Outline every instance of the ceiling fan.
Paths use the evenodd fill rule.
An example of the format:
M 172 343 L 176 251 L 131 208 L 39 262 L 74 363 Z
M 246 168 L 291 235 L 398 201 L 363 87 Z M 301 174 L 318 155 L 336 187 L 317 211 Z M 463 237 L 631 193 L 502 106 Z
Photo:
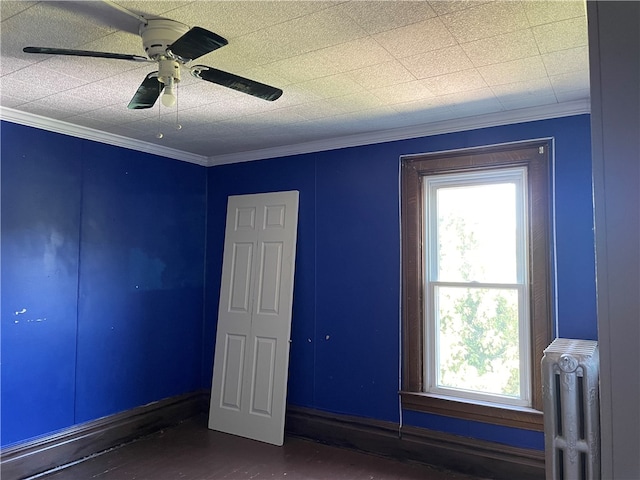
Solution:
M 176 102 L 175 86 L 180 80 L 181 66 L 185 66 L 194 77 L 269 101 L 277 100 L 283 93 L 281 89 L 204 65 L 186 66 L 190 62 L 228 44 L 227 40 L 219 35 L 200 27 L 191 28 L 179 22 L 163 18 L 145 18 L 127 10 L 112 2 L 104 2 L 135 17 L 141 22 L 139 32 L 147 57 L 136 55 L 93 51 L 31 46 L 22 49 L 26 53 L 79 56 L 125 60 L 129 61 L 157 63 L 159 69 L 147 75 L 128 104 L 128 109 L 144 109 L 153 107 L 162 92 L 162 105 L 171 106 Z

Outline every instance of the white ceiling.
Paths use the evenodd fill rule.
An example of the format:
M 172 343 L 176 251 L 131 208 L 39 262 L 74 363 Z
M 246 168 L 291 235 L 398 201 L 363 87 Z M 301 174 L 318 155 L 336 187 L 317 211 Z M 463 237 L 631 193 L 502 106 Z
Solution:
M 586 112 L 589 104 L 589 82 L 585 0 L 556 1 L 474 0 L 440 1 L 142 1 L 115 0 L 117 4 L 145 17 L 162 17 L 210 30 L 228 39 L 230 44 L 194 61 L 284 89 L 284 95 L 273 103 L 190 77 L 184 70 L 178 96 L 180 130 L 176 129 L 176 109 L 162 106 L 146 110 L 128 110 L 126 106 L 147 73 L 157 69 L 154 65 L 117 60 L 22 53 L 24 46 L 56 47 L 144 55 L 136 18 L 103 2 L 1 1 L 0 48 L 1 116 L 5 119 L 207 165 L 404 138 L 447 131 Z

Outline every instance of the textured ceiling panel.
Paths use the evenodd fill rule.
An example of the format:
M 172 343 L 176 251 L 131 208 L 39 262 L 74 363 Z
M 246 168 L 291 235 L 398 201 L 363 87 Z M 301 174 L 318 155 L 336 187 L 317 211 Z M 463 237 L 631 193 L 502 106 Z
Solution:
M 390 138 L 391 132 L 425 132 L 465 125 L 495 124 L 501 118 L 537 118 L 585 109 L 589 99 L 588 50 L 584 1 L 485 0 L 429 1 L 204 1 L 51 1 L 37 2 L 1 0 L 0 5 L 0 95 L 3 118 L 95 138 L 135 148 L 137 141 L 145 152 L 152 148 L 183 151 L 186 159 L 203 158 L 209 164 L 260 157 L 254 152 L 302 151 L 307 143 L 317 149 L 341 144 L 346 138 L 363 139 Z M 25 45 L 144 55 L 139 30 L 141 16 L 148 19 L 162 17 L 209 30 L 226 38 L 230 43 L 197 59 L 193 64 L 206 65 L 283 89 L 284 94 L 273 103 L 189 75 L 189 63 L 181 69 L 177 107 L 161 106 L 159 101 L 150 109 L 130 110 L 126 107 L 146 75 L 159 69 L 156 62 L 142 63 L 113 59 L 23 53 Z

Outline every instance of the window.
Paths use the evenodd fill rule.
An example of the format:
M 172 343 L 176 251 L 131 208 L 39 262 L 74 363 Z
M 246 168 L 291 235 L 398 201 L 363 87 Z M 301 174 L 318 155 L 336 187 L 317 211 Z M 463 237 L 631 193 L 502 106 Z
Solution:
M 551 340 L 550 275 L 551 269 L 550 236 L 549 141 L 539 141 L 408 157 L 402 160 L 403 298 L 404 354 L 402 400 L 404 408 L 542 431 L 542 400 L 540 366 L 543 350 Z

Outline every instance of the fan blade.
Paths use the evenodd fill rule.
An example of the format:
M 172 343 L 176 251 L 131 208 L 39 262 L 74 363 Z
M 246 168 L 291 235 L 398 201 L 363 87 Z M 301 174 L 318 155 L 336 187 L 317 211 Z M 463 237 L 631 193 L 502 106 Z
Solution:
M 283 92 L 281 89 L 264 84 L 242 77 L 210 67 L 199 65 L 192 67 L 191 74 L 197 78 L 217 84 L 269 101 L 273 101 L 279 98 Z
M 181 58 L 183 61 L 188 62 L 228 44 L 226 39 L 214 33 L 199 27 L 194 27 L 175 41 L 168 49 L 175 55 Z
M 128 54 L 122 54 L 103 52 L 67 49 L 44 47 L 25 47 L 22 52 L 29 53 L 47 54 L 58 55 L 83 56 L 87 57 L 104 58 L 127 60 L 141 62 L 151 62 L 147 57 Z
M 128 109 L 144 109 L 153 107 L 158 98 L 163 87 L 157 77 L 158 71 L 149 73 L 137 90 L 134 96 L 128 105 Z

